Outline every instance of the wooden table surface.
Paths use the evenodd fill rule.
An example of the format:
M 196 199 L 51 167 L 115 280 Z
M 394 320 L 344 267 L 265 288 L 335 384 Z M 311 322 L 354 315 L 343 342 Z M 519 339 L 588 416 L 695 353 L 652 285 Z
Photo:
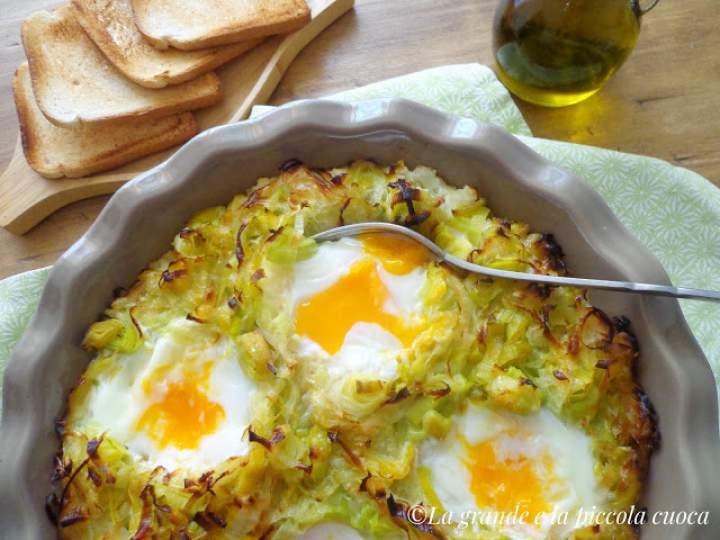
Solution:
M 599 146 L 658 157 L 691 169 L 720 185 L 720 32 L 716 29 L 720 16 L 720 0 L 662 0 L 656 9 L 646 17 L 638 46 L 630 59 L 605 89 L 582 104 L 564 109 L 545 109 L 519 103 L 523 113 L 536 136 Z M 492 65 L 491 26 L 497 0 L 357 0 L 355 10 L 344 16 L 300 54 L 272 98 L 272 105 L 300 98 L 315 97 L 426 68 L 454 63 L 479 62 Z M 50 264 L 88 228 L 108 198 L 98 197 L 62 209 L 21 238 L 0 229 L 0 277 Z M 10 86 L 13 72 L 24 56 L 18 35 L 22 19 L 33 11 L 58 5 L 56 0 L 0 0 L 0 167 L 6 166 L 15 146 L 17 124 Z

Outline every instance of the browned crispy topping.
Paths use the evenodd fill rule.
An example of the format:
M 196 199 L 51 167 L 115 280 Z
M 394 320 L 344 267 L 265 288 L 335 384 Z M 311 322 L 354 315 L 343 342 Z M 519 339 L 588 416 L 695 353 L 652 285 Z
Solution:
M 144 335 L 141 327 L 139 323 L 135 317 L 133 313 L 133 308 L 130 308 L 128 311 L 131 321 L 137 332 L 139 337 L 142 338 Z
M 46 496 L 44 505 L 46 514 L 51 523 L 56 526 L 59 525 L 58 519 L 61 509 L 60 501 L 56 493 L 52 492 Z
M 164 270 L 161 275 L 161 281 L 167 283 L 171 282 L 180 277 L 184 276 L 188 272 L 184 269 L 179 269 L 172 271 L 168 270 Z
M 303 165 L 303 163 L 300 159 L 292 158 L 284 162 L 278 167 L 281 172 L 288 172 L 293 170 Z
M 277 444 L 286 438 L 286 435 L 284 431 L 281 427 L 277 427 L 273 430 L 272 434 L 271 441 L 270 440 L 272 446 L 276 445 Z
M 238 265 L 241 265 L 244 259 L 244 250 L 242 244 L 242 234 L 248 225 L 248 222 L 243 222 L 239 227 L 237 234 L 236 233 L 235 252 L 236 258 L 238 262 Z
M 614 327 L 617 333 L 625 332 L 627 333 L 631 333 L 631 323 L 629 319 L 625 316 L 613 317 L 612 322 Z
M 403 387 L 392 397 L 385 401 L 384 404 L 394 404 L 399 402 L 405 399 L 410 396 L 410 392 L 407 387 Z
M 343 204 L 340 210 L 339 217 L 339 224 L 340 226 L 345 225 L 344 217 L 344 213 L 347 208 L 349 205 L 352 199 L 351 198 L 347 198 Z
M 274 526 L 272 525 L 271 525 L 262 533 L 258 540 L 265 540 L 269 539 L 271 534 L 274 530 Z
M 271 243 L 281 234 L 284 229 L 284 225 L 276 229 L 269 228 L 269 232 L 271 233 L 266 240 L 266 243 Z
M 93 468 L 88 466 L 87 470 L 88 478 L 94 483 L 96 487 L 100 487 L 102 483 L 102 479 L 101 478 L 98 474 Z
M 591 349 L 606 349 L 612 340 L 614 333 L 614 329 L 611 321 L 603 312 L 597 309 L 593 308 L 585 317 L 581 325 L 581 338 L 584 345 Z
M 573 356 L 577 355 L 580 349 L 580 340 L 577 334 L 571 334 L 568 339 L 567 351 L 569 355 Z
M 443 387 L 437 388 L 433 388 L 427 391 L 427 394 L 435 398 L 441 398 L 446 396 L 450 394 L 451 390 L 450 386 L 447 382 L 443 382 Z
M 398 204 L 405 203 L 407 206 L 409 214 L 414 215 L 415 211 L 413 201 L 420 200 L 421 196 L 420 190 L 408 185 L 405 179 L 398 179 L 397 181 L 388 184 L 389 187 L 397 188 L 399 190 L 393 197 L 391 204 L 394 206 Z
M 153 485 L 147 484 L 140 493 L 140 497 L 143 503 L 141 513 L 141 518 L 137 529 L 132 539 L 135 540 L 139 540 L 152 538 L 153 510 L 155 497 Z
M 61 528 L 65 528 L 73 525 L 87 520 L 88 516 L 80 509 L 76 509 L 66 514 L 66 515 L 61 518 L 58 524 Z
M 403 202 L 407 205 L 408 215 L 404 221 L 406 226 L 411 226 L 418 225 L 425 221 L 430 215 L 430 211 L 424 211 L 418 214 L 415 209 L 413 201 L 419 200 L 421 196 L 420 190 L 409 185 L 406 180 L 401 178 L 394 182 L 389 183 L 388 186 L 392 188 L 397 188 L 398 192 L 393 196 L 392 203 L 392 207 Z
M 645 449 L 647 450 L 648 454 L 660 447 L 661 443 L 661 435 L 658 429 L 658 416 L 655 408 L 648 396 L 641 387 L 635 387 L 635 396 L 642 412 L 642 417 L 647 419 L 649 423 L 648 441 L 646 441 Z
M 63 458 L 59 455 L 55 455 L 53 459 L 53 470 L 51 476 L 51 482 L 56 483 L 61 480 L 65 478 L 69 475 L 72 470 L 72 460 L 63 461 Z
M 227 522 L 217 514 L 209 510 L 204 510 L 206 511 L 196 513 L 193 519 L 197 524 L 201 527 L 206 530 L 210 530 L 215 526 L 221 528 L 227 528 Z
M 414 226 L 419 225 L 426 221 L 430 217 L 431 213 L 428 211 L 423 211 L 419 213 L 408 217 L 404 221 L 405 226 Z
M 331 190 L 335 185 L 328 177 L 326 180 L 326 176 L 330 177 L 327 172 L 316 169 L 310 169 L 308 172 L 313 180 L 318 186 L 322 191 L 327 192 Z
M 251 281 L 252 283 L 256 283 L 260 280 L 264 278 L 266 275 L 264 269 L 260 268 L 253 273 L 251 277 Z
M 99 438 L 94 438 L 89 441 L 86 446 L 86 451 L 89 458 L 94 459 L 98 457 L 97 451 L 99 447 L 103 440 L 103 436 Z
M 485 344 L 485 342 L 487 335 L 487 326 L 488 325 L 484 324 L 483 325 L 479 330 L 476 337 L 477 339 L 480 344 Z
M 355 466 L 362 469 L 362 463 L 360 459 L 353 451 L 347 443 L 342 440 L 338 431 L 328 431 L 328 437 L 330 441 L 338 444 L 345 453 L 349 461 Z
M 272 450 L 272 444 L 269 440 L 262 437 L 256 433 L 251 428 L 248 430 L 249 440 L 251 442 L 255 442 L 260 444 L 268 450 Z
M 552 234 L 542 234 L 536 243 L 541 250 L 543 250 L 547 257 L 547 270 L 552 270 L 560 274 L 564 274 L 566 271 L 566 266 L 564 260 L 564 253 Z M 545 271 L 541 273 L 548 273 Z
M 608 369 L 610 364 L 610 360 L 608 359 L 600 359 L 595 365 L 596 368 L 601 369 Z
M 547 299 L 550 295 L 552 291 L 551 287 L 545 284 L 536 283 L 532 283 L 527 286 L 527 290 L 531 293 L 538 296 L 538 298 L 543 299 Z
M 364 478 L 361 481 L 358 491 L 367 493 L 371 497 L 378 499 L 385 499 L 386 495 L 385 485 L 377 478 L 372 476 L 372 474 L 368 472 Z
M 364 478 L 361 481 L 359 488 L 358 488 L 360 492 L 367 492 L 367 483 L 372 477 L 372 475 L 369 471 Z
M 160 512 L 169 514 L 172 513 L 172 508 L 168 505 L 158 504 L 156 500 L 155 504 L 155 508 Z
M 123 287 L 118 287 L 113 290 L 113 297 L 115 298 L 119 298 L 127 296 L 128 292 L 128 290 Z
M 183 239 L 195 239 L 201 242 L 205 242 L 206 240 L 203 234 L 199 230 L 192 228 L 185 227 L 180 231 L 179 236 Z
M 263 196 L 263 192 L 266 186 L 255 189 L 249 194 L 247 198 L 242 205 L 243 208 L 251 208 L 257 204 L 262 200 Z
M 436 527 L 431 523 L 430 516 L 422 505 L 414 505 L 412 506 L 405 502 L 396 500 L 391 493 L 386 500 L 388 511 L 393 520 L 401 526 L 406 529 L 410 527 L 440 540 L 445 540 L 445 535 Z
M 252 430 L 252 426 L 248 430 L 249 442 L 255 442 L 260 444 L 268 450 L 272 450 L 273 446 L 277 444 L 286 438 L 285 430 L 281 427 L 274 428 L 270 440 L 267 439 L 259 435 Z

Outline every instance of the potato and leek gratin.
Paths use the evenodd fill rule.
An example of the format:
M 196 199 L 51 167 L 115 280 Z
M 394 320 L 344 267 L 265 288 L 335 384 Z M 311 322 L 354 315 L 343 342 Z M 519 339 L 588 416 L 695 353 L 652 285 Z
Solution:
M 492 539 L 561 538 L 625 539 L 638 537 L 631 524 L 577 525 L 572 517 L 580 510 L 622 511 L 637 502 L 657 435 L 653 408 L 632 375 L 639 351 L 625 318 L 611 320 L 589 303 L 585 290 L 549 287 L 464 274 L 438 263 L 417 243 L 394 235 L 372 234 L 317 245 L 310 236 L 339 224 L 383 220 L 413 227 L 455 255 L 494 268 L 555 274 L 565 273 L 561 250 L 550 236 L 531 232 L 526 225 L 495 217 L 473 187 L 452 188 L 427 167 L 408 168 L 401 162 L 386 168 L 362 160 L 334 170 L 312 169 L 294 160 L 283 165 L 278 177 L 261 179 L 249 193 L 194 215 L 173 241 L 172 249 L 148 266 L 129 290 L 121 290 L 103 318 L 88 330 L 83 345 L 96 354 L 70 396 L 66 415 L 59 424 L 63 444 L 53 472 L 58 491 L 47 501 L 61 538 L 290 539 L 303 537 Z M 473 512 L 517 513 L 521 520 L 463 522 L 461 515 Z M 553 512 L 569 513 L 570 520 L 552 519 Z

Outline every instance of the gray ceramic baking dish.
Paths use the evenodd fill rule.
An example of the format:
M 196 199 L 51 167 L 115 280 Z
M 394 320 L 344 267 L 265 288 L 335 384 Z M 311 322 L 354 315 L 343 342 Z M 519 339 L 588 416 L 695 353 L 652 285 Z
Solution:
M 79 346 L 85 329 L 102 313 L 116 287 L 130 284 L 141 269 L 167 249 L 173 236 L 193 212 L 204 207 L 224 203 L 253 184 L 259 176 L 274 174 L 279 164 L 292 157 L 320 167 L 341 165 L 360 157 L 387 164 L 403 158 L 410 165 L 424 164 L 434 167 L 451 183 L 476 185 L 496 214 L 529 223 L 534 230 L 553 233 L 564 249 L 571 272 L 577 276 L 668 283 L 668 278 L 658 262 L 619 222 L 603 201 L 585 182 L 547 162 L 510 135 L 497 127 L 447 115 L 405 100 L 381 100 L 350 105 L 324 101 L 305 101 L 283 107 L 257 120 L 212 129 L 197 136 L 163 164 L 127 184 L 114 195 L 89 231 L 62 256 L 52 271 L 36 316 L 15 350 L 4 380 L 4 406 L 0 436 L 0 537 L 15 540 L 48 539 L 56 536 L 44 512 L 44 499 L 49 490 L 50 460 L 59 447 L 53 428 L 68 392 L 90 359 Z M 652 511 L 710 511 L 710 525 L 645 526 L 642 538 L 655 540 L 720 539 L 720 449 L 715 382 L 706 359 L 689 331 L 676 300 L 594 292 L 592 301 L 610 315 L 628 315 L 641 345 L 640 379 L 658 411 L 663 444 L 655 455 L 642 504 Z

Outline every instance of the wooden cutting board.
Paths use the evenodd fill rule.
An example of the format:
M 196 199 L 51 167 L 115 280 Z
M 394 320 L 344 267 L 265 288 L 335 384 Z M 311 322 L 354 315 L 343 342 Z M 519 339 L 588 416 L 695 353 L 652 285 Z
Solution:
M 355 0 L 308 0 L 312 15 L 311 22 L 303 28 L 289 35 L 271 38 L 244 55 L 217 71 L 222 81 L 224 99 L 220 104 L 196 113 L 196 117 L 201 130 L 242 120 L 248 117 L 253 106 L 268 100 L 287 69 L 299 52 L 313 39 L 340 16 L 352 8 Z M 26 162 L 18 134 L 15 152 L 7 168 L 0 178 L 0 226 L 15 234 L 22 235 L 59 208 L 82 199 L 104 194 L 112 193 L 130 179 L 167 159 L 175 150 L 169 150 L 144 158 L 108 172 L 77 179 L 47 179 L 34 172 Z

